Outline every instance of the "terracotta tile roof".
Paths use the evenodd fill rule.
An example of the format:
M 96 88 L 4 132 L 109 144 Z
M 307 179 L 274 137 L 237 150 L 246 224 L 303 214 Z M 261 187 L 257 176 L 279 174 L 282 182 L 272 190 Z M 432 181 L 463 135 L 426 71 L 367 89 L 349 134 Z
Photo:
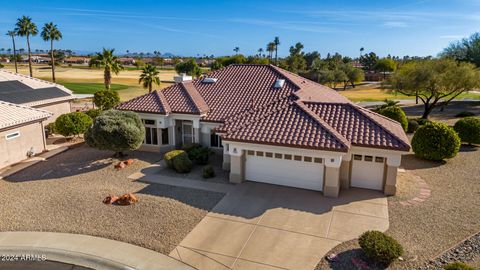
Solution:
M 25 106 L 2 101 L 0 101 L 0 129 L 3 129 L 31 122 L 40 121 L 48 118 L 53 115 L 46 111 L 41 110 L 32 108 Z
M 155 91 L 154 92 L 137 97 L 129 101 L 123 103 L 115 107 L 120 110 L 126 110 L 139 112 L 163 114 L 171 112 L 170 106 L 169 106 L 163 93 Z
M 201 114 L 205 113 L 209 111 L 209 107 L 205 101 L 191 81 L 187 81 L 189 82 L 183 82 L 181 83 L 183 87 L 186 91 L 191 100 L 194 104 L 196 108 Z

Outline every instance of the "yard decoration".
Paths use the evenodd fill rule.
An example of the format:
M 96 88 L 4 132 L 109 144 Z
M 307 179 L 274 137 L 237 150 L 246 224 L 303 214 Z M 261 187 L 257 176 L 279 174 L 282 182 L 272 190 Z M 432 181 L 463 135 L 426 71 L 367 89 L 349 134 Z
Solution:
M 464 118 L 459 120 L 455 123 L 454 128 L 454 129 L 458 134 L 461 140 L 469 144 L 480 144 L 480 117 L 466 117 Z
M 129 159 L 127 160 L 118 162 L 114 167 L 115 169 L 120 170 L 134 163 L 134 159 Z
M 427 160 L 438 161 L 455 157 L 459 150 L 461 142 L 459 137 L 454 129 L 443 123 L 433 122 L 422 126 L 416 131 L 412 139 L 412 148 L 416 156 Z
M 127 193 L 129 194 L 125 194 L 119 197 L 117 196 L 107 196 L 103 201 L 103 203 L 108 204 L 112 204 L 121 205 L 123 206 L 133 204 L 138 202 L 138 201 L 137 197 L 133 194 L 131 193 Z
M 120 157 L 124 156 L 124 152 L 138 149 L 142 144 L 145 134 L 145 129 L 139 117 L 136 113 L 116 110 L 110 110 L 102 113 L 96 118 L 92 126 L 87 131 L 85 134 L 86 143 L 90 146 L 97 149 L 114 151 L 116 157 Z

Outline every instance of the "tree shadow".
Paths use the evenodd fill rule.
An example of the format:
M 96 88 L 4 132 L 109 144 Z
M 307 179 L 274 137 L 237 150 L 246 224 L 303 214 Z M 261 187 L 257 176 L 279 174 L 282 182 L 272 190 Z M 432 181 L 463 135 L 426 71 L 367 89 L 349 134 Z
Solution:
M 478 151 L 478 150 L 480 147 L 476 145 L 466 144 L 462 144 L 460 150 L 458 151 L 463 152 L 473 152 Z
M 328 264 L 330 268 L 335 270 L 354 269 L 360 269 L 381 270 L 388 269 L 388 265 L 385 265 L 374 262 L 367 258 L 364 252 L 359 248 L 354 249 L 350 249 L 337 254 L 336 259 L 332 261 L 327 260 Z
M 408 170 L 423 169 L 433 168 L 441 166 L 446 164 L 446 161 L 431 161 L 422 159 L 417 157 L 412 153 L 405 155 L 402 158 L 402 167 Z

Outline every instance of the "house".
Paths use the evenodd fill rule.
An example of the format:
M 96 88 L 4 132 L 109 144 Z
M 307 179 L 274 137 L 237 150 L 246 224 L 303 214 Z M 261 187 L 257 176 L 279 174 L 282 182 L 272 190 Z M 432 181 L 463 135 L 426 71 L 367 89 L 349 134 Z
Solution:
M 321 191 L 327 196 L 337 197 L 341 188 L 355 187 L 380 190 L 389 195 L 395 194 L 397 172 L 402 156 L 410 151 L 410 142 L 399 123 L 352 103 L 332 89 L 271 65 L 231 65 L 194 80 L 187 76 L 176 76 L 174 85 L 133 99 L 119 105 L 117 109 L 137 112 L 145 125 L 146 135 L 142 149 L 157 151 L 172 149 L 186 143 L 200 143 L 223 152 L 223 168 L 230 171 L 230 182 L 237 183 L 247 180 Z
M 63 62 L 67 64 L 82 64 L 84 65 L 89 64 L 91 58 L 87 57 L 66 57 Z
M 120 62 L 124 65 L 135 65 L 136 62 L 134 58 L 128 57 L 121 57 L 123 58 L 118 58 L 119 63 Z
M 23 160 L 28 157 L 46 150 L 46 143 L 44 133 L 44 121 L 53 115 L 47 111 L 31 108 L 31 107 L 0 101 L 0 168 L 5 167 Z
M 71 112 L 70 104 L 74 99 L 72 92 L 68 89 L 61 85 L 19 74 L 1 69 L 0 72 L 0 101 L 8 102 L 33 108 L 44 110 L 52 114 L 44 124 L 47 124 L 56 120 L 57 117 L 62 114 Z

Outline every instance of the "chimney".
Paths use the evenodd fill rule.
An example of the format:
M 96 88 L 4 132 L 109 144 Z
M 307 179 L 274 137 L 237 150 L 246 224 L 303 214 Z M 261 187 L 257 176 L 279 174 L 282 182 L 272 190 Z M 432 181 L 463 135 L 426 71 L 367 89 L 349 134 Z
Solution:
M 192 77 L 190 76 L 188 76 L 184 73 L 179 74 L 181 75 L 175 76 L 174 75 L 174 79 L 175 83 L 179 83 L 187 81 L 191 81 L 192 79 Z

